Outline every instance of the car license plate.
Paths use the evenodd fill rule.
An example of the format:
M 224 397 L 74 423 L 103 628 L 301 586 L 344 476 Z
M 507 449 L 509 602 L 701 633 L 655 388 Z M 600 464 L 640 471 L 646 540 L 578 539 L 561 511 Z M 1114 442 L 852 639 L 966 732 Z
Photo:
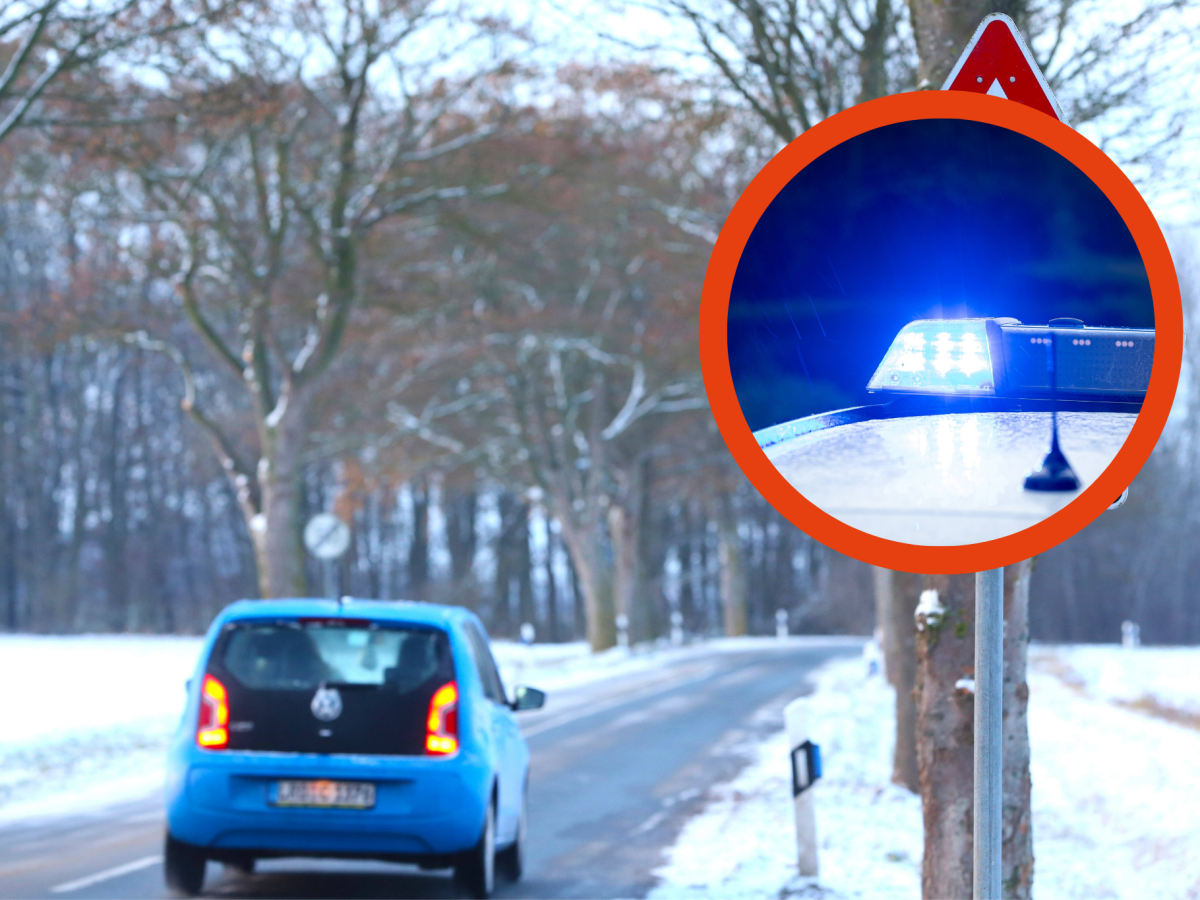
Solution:
M 271 803 L 276 806 L 369 809 L 375 806 L 376 787 L 373 783 L 324 780 L 282 780 L 277 782 Z

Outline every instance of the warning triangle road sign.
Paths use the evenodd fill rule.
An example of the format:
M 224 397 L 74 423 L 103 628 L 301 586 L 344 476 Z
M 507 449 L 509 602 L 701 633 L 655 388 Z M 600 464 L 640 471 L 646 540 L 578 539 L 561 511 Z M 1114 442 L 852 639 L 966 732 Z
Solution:
M 989 94 L 1022 103 L 1065 122 L 1065 118 L 1055 97 L 1011 18 L 1002 14 L 993 14 L 984 19 L 943 85 L 943 90 L 957 90 Z

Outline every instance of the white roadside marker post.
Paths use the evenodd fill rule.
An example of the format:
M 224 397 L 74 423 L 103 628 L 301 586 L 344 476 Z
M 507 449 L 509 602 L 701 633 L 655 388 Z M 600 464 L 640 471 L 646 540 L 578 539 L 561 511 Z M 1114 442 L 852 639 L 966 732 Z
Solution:
M 628 648 L 629 644 L 629 638 L 628 634 L 629 622 L 628 616 L 622 613 L 617 615 L 615 620 L 617 631 L 617 643 L 619 647 Z
M 821 774 L 821 766 L 819 748 L 809 740 L 807 729 L 807 699 L 799 698 L 790 702 L 784 709 L 784 715 L 792 768 L 792 788 L 795 811 L 799 875 L 813 877 L 818 876 L 818 856 L 816 826 L 812 787 Z
M 784 638 L 788 637 L 788 612 L 783 609 L 778 609 L 775 615 L 776 625 L 776 634 L 777 638 Z
M 536 628 L 531 622 L 525 622 L 520 625 L 519 632 L 520 645 L 524 648 L 518 655 L 516 680 L 522 683 L 525 679 L 525 672 L 532 660 L 532 646 L 536 637 Z
M 1140 646 L 1140 629 L 1137 624 L 1129 620 L 1124 620 L 1121 625 L 1122 639 L 1122 646 L 1125 648 L 1135 648 Z
M 1004 569 L 1000 568 L 977 573 L 975 607 L 974 787 L 973 900 L 1001 900 L 1002 802 L 1002 741 L 1003 659 L 1003 589 Z
M 670 637 L 672 646 L 680 646 L 684 643 L 683 624 L 683 616 L 681 612 L 677 611 L 672 611 L 670 615 L 671 628 Z

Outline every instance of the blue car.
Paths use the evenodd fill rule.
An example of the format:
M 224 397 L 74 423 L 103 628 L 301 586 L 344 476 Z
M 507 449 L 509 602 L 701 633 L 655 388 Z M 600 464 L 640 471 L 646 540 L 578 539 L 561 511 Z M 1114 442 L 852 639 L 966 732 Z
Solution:
M 259 858 L 305 856 L 379 859 L 419 864 L 424 869 L 450 868 L 471 897 L 488 897 L 498 872 L 513 880 L 521 876 L 530 754 L 513 712 L 542 706 L 544 693 L 519 686 L 508 700 L 479 618 L 465 609 L 421 603 L 307 600 L 241 601 L 225 609 L 211 627 L 189 690 L 184 718 L 169 750 L 164 868 L 167 885 L 176 894 L 191 896 L 201 892 L 208 859 L 248 873 Z

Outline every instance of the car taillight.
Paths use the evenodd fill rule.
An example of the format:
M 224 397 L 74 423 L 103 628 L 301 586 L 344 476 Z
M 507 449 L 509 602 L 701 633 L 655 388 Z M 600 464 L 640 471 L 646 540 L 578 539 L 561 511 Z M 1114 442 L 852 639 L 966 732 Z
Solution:
M 432 755 L 444 755 L 456 752 L 458 748 L 458 696 L 456 682 L 449 682 L 438 689 L 431 700 L 427 724 L 426 751 Z
M 205 675 L 201 690 L 199 719 L 196 736 L 196 741 L 199 746 L 211 749 L 224 748 L 228 742 L 228 729 L 229 713 L 227 693 L 223 684 L 211 675 Z

